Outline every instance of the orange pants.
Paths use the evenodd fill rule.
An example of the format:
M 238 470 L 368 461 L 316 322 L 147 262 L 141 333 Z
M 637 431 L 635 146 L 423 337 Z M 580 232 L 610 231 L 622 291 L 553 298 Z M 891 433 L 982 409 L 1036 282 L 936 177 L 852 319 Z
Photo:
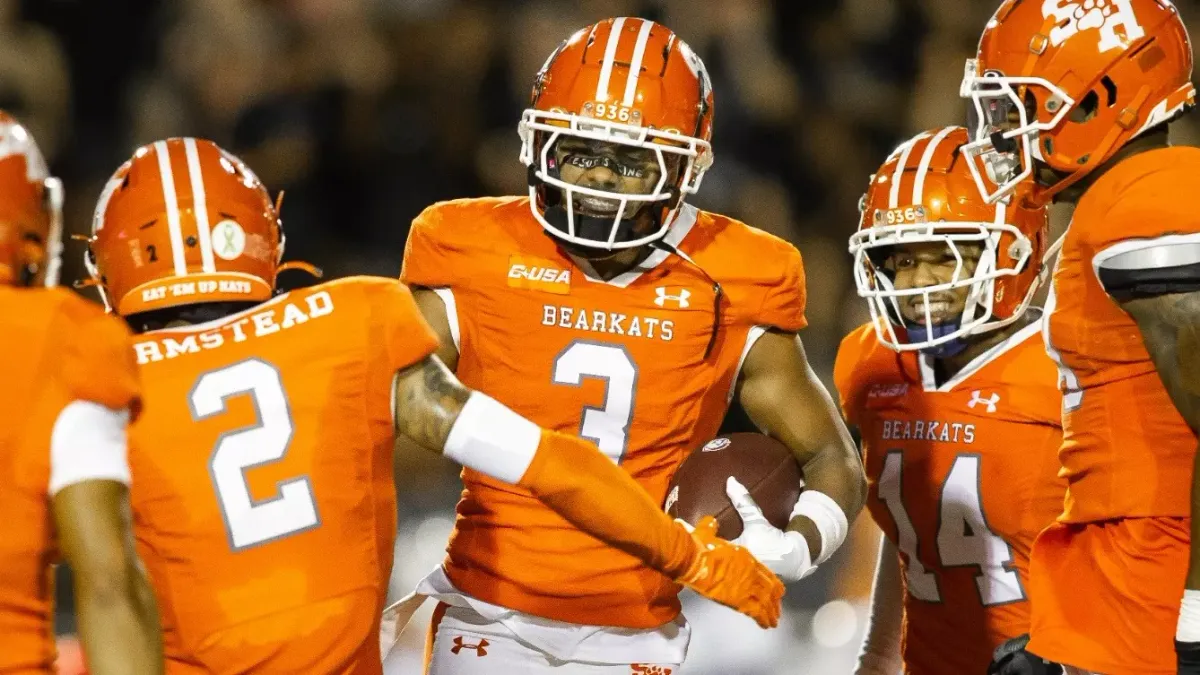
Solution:
M 1114 675 L 1176 675 L 1173 641 L 1188 564 L 1190 519 L 1183 518 L 1135 518 L 1083 524 L 1054 524 L 1041 533 L 1034 543 L 1030 561 L 1031 637 L 1029 650 L 1045 658 L 1083 670 Z

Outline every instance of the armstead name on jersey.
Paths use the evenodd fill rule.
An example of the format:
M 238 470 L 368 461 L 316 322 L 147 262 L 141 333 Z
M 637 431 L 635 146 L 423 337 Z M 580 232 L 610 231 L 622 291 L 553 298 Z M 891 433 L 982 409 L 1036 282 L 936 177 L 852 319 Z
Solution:
M 671 341 L 674 337 L 674 321 L 644 316 L 630 316 L 626 314 L 565 306 L 543 305 L 542 325 L 576 330 Z
M 333 314 L 336 309 L 329 291 L 318 291 L 296 302 L 286 301 L 222 324 L 210 330 L 180 337 L 164 337 L 136 342 L 134 346 L 139 365 L 175 358 L 184 354 L 220 348 L 230 340 L 235 343 L 244 342 L 252 337 L 258 338 L 292 328 L 308 321 Z

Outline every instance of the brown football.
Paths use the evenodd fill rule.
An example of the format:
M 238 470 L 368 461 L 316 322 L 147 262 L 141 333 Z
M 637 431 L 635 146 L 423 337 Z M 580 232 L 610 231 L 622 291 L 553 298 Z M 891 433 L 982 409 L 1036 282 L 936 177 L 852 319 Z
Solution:
M 800 468 L 791 452 L 780 442 L 766 435 L 755 433 L 735 433 L 714 439 L 692 453 L 680 466 L 671 481 L 664 507 L 668 514 L 694 525 L 705 515 L 713 515 L 718 519 L 720 537 L 731 540 L 741 535 L 743 523 L 726 494 L 726 479 L 732 475 L 747 489 L 771 524 L 782 529 L 786 526 L 799 495 L 803 478 Z

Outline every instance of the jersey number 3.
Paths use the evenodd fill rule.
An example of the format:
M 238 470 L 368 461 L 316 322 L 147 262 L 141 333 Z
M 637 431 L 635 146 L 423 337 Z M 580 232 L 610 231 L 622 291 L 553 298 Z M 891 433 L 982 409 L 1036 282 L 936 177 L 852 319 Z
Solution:
M 936 548 L 942 567 L 977 566 L 981 572 L 975 578 L 981 602 L 985 607 L 1023 600 L 1025 596 L 1017 571 L 1009 569 L 1013 557 L 1007 543 L 991 531 L 984 516 L 980 492 L 981 458 L 977 455 L 960 455 L 956 459 L 942 487 L 939 503 Z M 906 585 L 909 592 L 916 599 L 938 603 L 942 600 L 936 576 L 920 562 L 918 536 L 902 500 L 902 452 L 894 449 L 887 454 L 878 487 L 880 499 L 884 501 L 897 527 L 898 549 L 907 556 Z
M 604 380 L 606 385 L 604 404 L 602 408 L 584 407 L 580 423 L 579 436 L 594 441 L 605 455 L 619 463 L 627 450 L 629 431 L 633 415 L 638 371 L 629 353 L 622 346 L 584 341 L 575 341 L 559 354 L 553 364 L 553 382 L 560 385 L 581 386 L 585 378 L 596 378 Z
M 189 399 L 193 420 L 200 421 L 225 412 L 227 399 L 240 395 L 251 395 L 258 418 L 257 424 L 225 433 L 218 439 L 210 461 L 210 472 L 232 549 L 241 550 L 316 527 L 319 521 L 310 481 L 303 477 L 279 482 L 277 496 L 258 502 L 252 497 L 244 474 L 244 470 L 281 460 L 287 452 L 294 432 L 288 401 L 279 371 L 268 363 L 257 359 L 251 359 L 201 376 L 191 391 Z

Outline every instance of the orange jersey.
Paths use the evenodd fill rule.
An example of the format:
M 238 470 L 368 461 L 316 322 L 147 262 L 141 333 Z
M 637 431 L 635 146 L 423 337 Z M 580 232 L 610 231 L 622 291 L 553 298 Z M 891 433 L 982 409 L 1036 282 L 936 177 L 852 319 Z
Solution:
M 1102 289 L 1095 270 L 1096 256 L 1125 241 L 1200 232 L 1200 195 L 1194 187 L 1200 167 L 1200 148 L 1181 147 L 1151 151 L 1123 160 L 1096 181 L 1077 205 L 1054 273 L 1046 335 L 1051 354 L 1061 365 L 1060 384 L 1063 391 L 1064 444 L 1059 455 L 1069 483 L 1064 522 L 1085 522 L 1124 517 L 1189 515 L 1192 463 L 1198 440 L 1174 407 L 1147 352 L 1135 321 Z
M 170 672 L 242 673 L 246 672 L 379 673 L 378 625 L 392 564 L 396 517 L 392 470 L 394 427 L 391 398 L 395 373 L 433 353 L 437 340 L 422 320 L 408 290 L 394 280 L 358 276 L 284 294 L 244 312 L 207 324 L 142 334 L 134 344 L 146 389 L 146 412 L 131 433 L 134 513 L 139 549 L 157 593 Z
M 411 285 L 441 289 L 459 348 L 458 376 L 465 384 L 490 395 L 541 426 L 591 439 L 660 502 L 665 498 L 670 476 L 689 452 L 715 435 L 726 411 L 748 338 L 764 325 L 794 332 L 805 326 L 803 268 L 799 254 L 790 244 L 731 219 L 684 206 L 666 239 L 695 262 L 657 250 L 637 269 L 605 282 L 586 277 L 539 227 L 525 198 L 459 200 L 429 207 L 412 225 L 401 278 Z M 444 570 L 457 589 L 485 602 L 568 623 L 643 628 L 660 626 L 678 615 L 677 585 L 631 556 L 624 554 L 577 530 L 529 494 L 468 469 Z M 716 291 L 701 269 L 722 286 L 720 325 L 711 355 L 704 358 L 714 328 Z
M 903 658 L 908 675 L 956 675 L 985 672 L 999 643 L 1029 631 L 1028 566 L 1030 549 L 1037 534 L 1061 512 L 1065 484 L 1057 475 L 1056 451 L 1061 440 L 1055 370 L 1039 339 L 1040 322 L 1024 328 L 979 357 L 940 387 L 934 380 L 931 361 L 915 352 L 896 353 L 880 344 L 871 325 L 862 326 L 842 341 L 834 375 L 846 419 L 860 428 L 869 489 L 867 507 L 883 532 L 899 548 L 905 580 Z
M 0 285 L 0 369 L 4 383 L 0 396 L 3 419 L 0 427 L 0 518 L 5 524 L 0 540 L 0 673 L 54 673 L 53 592 L 49 567 L 57 558 L 50 504 L 51 438 L 63 409 L 74 401 L 89 401 L 116 410 L 135 408 L 138 397 L 137 371 L 129 349 L 129 332 L 120 321 L 105 315 L 102 308 L 65 290 L 20 289 Z

